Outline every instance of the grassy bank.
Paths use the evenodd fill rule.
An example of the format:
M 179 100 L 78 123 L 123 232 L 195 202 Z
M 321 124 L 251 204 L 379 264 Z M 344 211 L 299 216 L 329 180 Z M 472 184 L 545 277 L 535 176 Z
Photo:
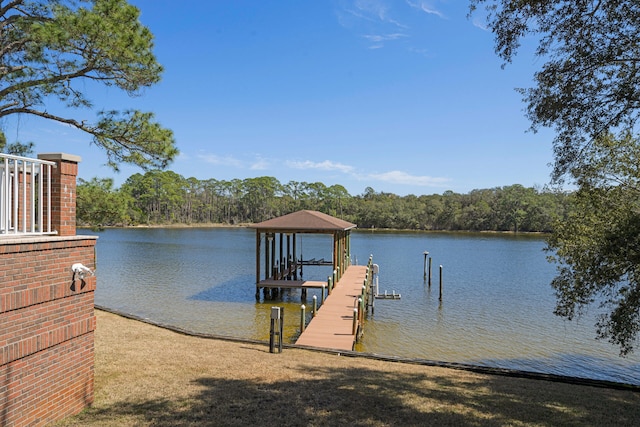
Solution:
M 95 404 L 80 415 L 64 421 L 57 426 L 174 426 L 231 425 L 298 426 L 331 425 L 380 426 L 457 425 L 517 426 L 524 425 L 550 426 L 569 425 L 640 425 L 640 394 L 636 392 L 511 377 L 487 375 L 452 369 L 340 356 L 298 349 L 285 348 L 282 354 L 270 354 L 267 346 L 191 337 L 97 310 L 95 377 Z

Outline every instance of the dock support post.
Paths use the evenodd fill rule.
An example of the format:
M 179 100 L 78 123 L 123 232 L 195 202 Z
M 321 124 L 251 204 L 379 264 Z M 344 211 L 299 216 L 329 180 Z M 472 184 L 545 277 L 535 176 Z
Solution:
M 370 284 L 369 291 L 369 303 L 370 313 L 373 317 L 374 313 L 375 297 L 377 294 L 377 288 L 378 280 L 377 275 L 374 274 L 374 277 Z
M 283 321 L 284 313 L 284 309 L 280 307 L 272 307 L 271 310 L 270 338 L 270 353 L 274 353 L 277 344 L 278 352 L 281 353 L 282 351 Z
M 296 233 L 293 233 L 293 269 L 294 273 L 293 274 L 293 278 L 294 280 L 298 280 L 298 266 L 297 259 L 296 242 L 297 238 Z
M 432 259 L 433 258 L 429 257 L 428 262 L 428 286 L 430 287 L 432 283 Z
M 328 293 L 330 296 L 332 291 L 333 285 L 333 279 L 330 275 L 328 278 Z
M 357 332 L 358 314 L 358 309 L 354 307 L 353 314 L 352 333 L 355 336 Z
M 270 261 L 270 266 L 271 264 L 269 277 L 271 277 L 275 276 L 276 272 L 275 273 L 276 259 L 276 242 L 275 233 L 271 233 L 271 237 L 269 240 L 271 244 Z
M 292 263 L 291 248 L 291 233 L 286 233 L 286 257 L 285 266 L 287 274 L 287 280 L 291 280 L 292 278 L 292 271 L 291 267 Z
M 315 294 L 313 297 L 312 314 L 313 317 L 316 317 L 317 309 L 317 297 Z
M 441 264 L 439 267 L 440 274 L 439 279 L 439 301 L 442 301 L 443 285 L 443 267 Z
M 300 325 L 300 329 L 301 333 L 304 332 L 305 328 L 305 316 L 306 318 L 305 311 L 305 306 L 303 303 L 301 306 Z
M 427 276 L 427 258 L 429 254 L 428 250 L 423 253 L 424 254 L 423 273 L 423 277 L 426 282 Z
M 323 284 L 321 291 L 322 292 L 321 297 L 321 305 L 324 304 L 325 298 L 325 296 L 326 286 Z

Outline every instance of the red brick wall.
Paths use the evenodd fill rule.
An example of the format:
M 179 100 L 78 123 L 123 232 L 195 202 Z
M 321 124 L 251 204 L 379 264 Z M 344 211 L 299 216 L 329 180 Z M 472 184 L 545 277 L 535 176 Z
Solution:
M 46 154 L 38 157 L 56 161 L 57 167 L 52 170 L 52 228 L 58 232 L 57 236 L 0 235 L 0 426 L 42 426 L 77 413 L 94 401 L 94 332 L 96 325 L 94 313 L 94 294 L 97 278 L 86 275 L 83 281 L 72 273 L 71 266 L 78 262 L 94 270 L 96 265 L 95 250 L 96 237 L 75 235 L 75 194 L 78 157 L 64 154 Z
M 57 231 L 58 235 L 65 236 L 75 235 L 76 229 L 76 179 L 78 171 L 78 167 L 79 157 L 67 154 L 52 153 L 54 154 L 39 154 L 37 158 L 45 160 L 57 162 L 57 167 L 51 169 L 51 219 L 52 229 Z M 46 224 L 47 218 L 44 219 Z
M 0 426 L 43 425 L 78 412 L 93 401 L 93 345 L 95 325 L 94 306 L 94 293 L 97 279 L 93 276 L 73 280 L 72 264 L 79 262 L 93 270 L 95 266 L 95 237 L 72 236 L 68 237 L 35 237 L 0 241 Z

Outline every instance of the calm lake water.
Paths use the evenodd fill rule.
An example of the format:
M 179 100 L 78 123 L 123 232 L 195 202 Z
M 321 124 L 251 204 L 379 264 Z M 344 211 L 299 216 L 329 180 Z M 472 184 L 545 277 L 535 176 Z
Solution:
M 543 238 L 526 236 L 408 232 L 404 233 L 358 231 L 351 234 L 353 263 L 365 264 L 370 254 L 380 267 L 379 290 L 401 293 L 401 300 L 376 300 L 375 313 L 367 319 L 363 340 L 356 350 L 385 355 L 474 364 L 615 381 L 640 385 L 640 354 L 620 359 L 617 347 L 595 339 L 594 323 L 598 313 L 595 307 L 577 322 L 567 322 L 553 315 L 555 297 L 549 284 L 555 273 L 555 266 L 546 262 Z M 78 233 L 98 235 L 96 304 L 197 332 L 268 341 L 270 307 L 283 306 L 285 315 L 285 341 L 294 342 L 299 332 L 300 291 L 291 291 L 275 301 L 255 300 L 255 230 L 240 228 L 190 228 L 186 229 L 110 229 L 97 233 L 82 229 Z M 303 235 L 297 245 L 305 259 L 317 258 L 331 259 L 331 236 Z M 423 279 L 424 251 L 428 251 L 433 260 L 433 284 L 430 289 Z M 331 271 L 325 267 L 310 267 L 304 269 L 304 279 L 325 280 Z M 443 266 L 443 301 L 438 298 L 439 264 Z M 307 298 L 307 307 L 314 293 L 310 291 Z

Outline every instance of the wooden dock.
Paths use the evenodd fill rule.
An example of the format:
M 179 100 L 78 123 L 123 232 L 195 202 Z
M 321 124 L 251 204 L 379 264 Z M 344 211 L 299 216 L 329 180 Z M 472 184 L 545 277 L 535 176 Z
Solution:
M 269 288 L 267 289 L 276 288 L 305 289 L 306 288 L 326 288 L 328 282 L 317 281 L 295 280 L 281 280 L 267 279 L 259 282 L 258 285 L 261 288 Z
M 314 317 L 296 342 L 296 344 L 313 347 L 333 349 L 349 351 L 353 350 L 356 339 L 353 329 L 354 308 L 358 308 L 355 302 L 362 293 L 362 288 L 366 276 L 367 266 L 358 266 L 350 265 L 332 290 L 331 294 L 326 298 Z

